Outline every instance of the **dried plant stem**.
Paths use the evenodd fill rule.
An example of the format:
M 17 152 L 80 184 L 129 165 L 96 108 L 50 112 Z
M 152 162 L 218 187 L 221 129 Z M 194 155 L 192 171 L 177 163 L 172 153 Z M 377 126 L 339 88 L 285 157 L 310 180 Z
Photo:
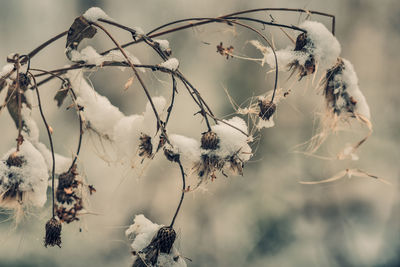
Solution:
M 60 79 L 63 83 L 64 84 L 68 84 L 68 88 L 67 89 L 68 91 L 71 95 L 72 100 L 77 110 L 79 119 L 79 125 L 80 131 L 78 143 L 77 151 L 71 164 L 69 170 L 68 168 L 68 172 L 71 171 L 75 164 L 79 155 L 82 142 L 83 134 L 83 120 L 82 116 L 81 111 L 76 103 L 77 96 L 76 95 L 74 91 L 70 86 L 69 81 L 65 79 L 58 74 L 57 75 L 57 71 L 48 71 L 40 69 L 34 68 L 29 69 L 32 71 L 38 71 L 43 73 L 41 74 L 47 74 L 52 75 L 49 77 L 52 77 Z M 38 77 L 38 75 L 37 75 L 33 77 Z M 35 85 L 38 86 L 38 84 Z
M 19 55 L 15 54 L 13 59 L 15 60 L 14 67 L 15 65 L 16 72 L 15 89 L 17 94 L 18 108 L 18 129 L 17 146 L 16 151 L 18 152 L 23 141 L 23 137 L 21 133 L 22 131 L 22 116 L 21 112 L 22 108 L 22 97 L 20 89 L 20 81 L 19 83 L 20 77 L 20 66 Z
M 111 39 L 121 52 L 125 58 L 132 69 L 135 75 L 139 81 L 150 103 L 155 115 L 157 122 L 157 132 L 161 126 L 161 122 L 158 113 L 152 100 L 149 92 L 146 86 L 137 71 L 133 63 L 132 63 L 122 47 L 121 46 L 109 32 L 101 25 L 95 22 L 91 22 L 91 24 L 92 24 L 99 28 Z
M 45 125 L 48 135 L 48 137 L 50 145 L 52 158 L 52 174 L 51 178 L 52 180 L 52 218 L 55 218 L 55 190 L 54 186 L 55 174 L 55 158 L 54 147 L 51 134 L 49 125 L 48 124 L 42 109 L 41 101 L 38 87 L 36 81 L 35 77 L 30 73 L 29 73 L 31 77 L 34 84 L 34 88 L 36 92 L 38 103 L 38 105 L 42 120 Z
M 180 168 L 182 179 L 182 191 L 180 200 L 177 208 L 174 214 L 173 218 L 171 222 L 170 226 L 172 229 L 175 222 L 177 216 L 180 210 L 181 206 L 183 202 L 186 189 L 186 184 L 185 173 L 182 165 L 179 159 L 177 163 L 178 163 Z

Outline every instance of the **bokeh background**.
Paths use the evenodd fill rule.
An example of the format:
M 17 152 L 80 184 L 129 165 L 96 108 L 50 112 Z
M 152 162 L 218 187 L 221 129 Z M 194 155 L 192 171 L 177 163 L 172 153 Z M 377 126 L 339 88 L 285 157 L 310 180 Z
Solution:
M 314 132 L 316 112 L 323 106 L 322 98 L 306 80 L 296 85 L 290 98 L 279 106 L 275 127 L 263 130 L 258 142 L 254 144 L 256 155 L 246 166 L 243 177 L 220 177 L 202 189 L 186 195 L 182 210 L 177 220 L 178 246 L 182 255 L 191 259 L 187 266 L 400 266 L 400 204 L 399 200 L 400 124 L 399 114 L 400 24 L 400 2 L 396 0 L 308 0 L 250 1 L 228 0 L 213 1 L 161 0 L 92 1 L 28 0 L 0 1 L 0 57 L 5 65 L 5 57 L 12 52 L 26 53 L 50 37 L 69 28 L 74 19 L 91 6 L 99 6 L 111 17 L 128 26 L 139 26 L 146 31 L 172 20 L 189 17 L 217 16 L 239 10 L 260 7 L 281 7 L 304 8 L 336 14 L 336 35 L 342 46 L 342 55 L 353 63 L 358 74 L 360 86 L 370 104 L 374 134 L 359 151 L 360 160 L 355 162 L 324 161 L 295 153 L 296 145 L 308 140 Z M 129 166 L 104 161 L 109 157 L 94 135 L 87 134 L 84 139 L 83 150 L 79 160 L 80 167 L 89 182 L 95 185 L 97 193 L 91 197 L 91 209 L 95 215 L 86 216 L 82 221 L 63 227 L 63 249 L 43 247 L 44 224 L 50 215 L 50 208 L 30 211 L 16 228 L 8 211 L 0 213 L 0 266 L 129 266 L 131 262 L 129 242 L 123 234 L 136 215 L 141 213 L 158 224 L 168 224 L 179 199 L 181 183 L 178 168 L 159 155 L 151 164 L 140 165 L 132 171 Z M 220 41 L 235 47 L 235 53 L 256 57 L 261 55 L 246 42 L 258 38 L 254 35 L 222 24 L 191 29 L 163 37 L 169 40 L 174 56 L 180 60 L 180 69 L 200 91 L 220 117 L 234 113 L 223 88 L 225 88 L 239 104 L 272 88 L 273 76 L 257 63 L 225 58 L 216 53 L 216 46 Z M 137 83 L 124 92 L 124 84 L 130 76 L 129 70 L 122 72 L 116 69 L 102 69 L 90 75 L 95 88 L 126 114 L 141 113 L 145 106 L 145 97 Z M 55 147 L 60 154 L 71 156 L 76 147 L 78 128 L 75 112 L 58 109 L 52 99 L 60 84 L 54 80 L 41 88 L 48 120 L 54 129 Z M 205 127 L 198 117 L 191 116 L 196 110 L 180 84 L 178 100 L 169 131 L 199 138 Z M 354 177 L 323 185 L 306 186 L 298 183 L 301 179 L 318 180 L 331 176 L 345 168 L 359 168 L 389 180 L 391 187 L 372 179 Z M 63 53 L 65 40 L 57 42 L 32 60 L 32 66 L 49 69 L 69 64 Z M 0 114 L 0 154 L 6 153 L 13 146 L 17 132 L 6 110 Z M 163 95 L 168 98 L 171 91 L 168 76 L 149 72 L 143 75 L 153 95 Z M 354 141 L 366 133 L 355 127 L 356 135 L 340 134 L 330 139 L 320 153 L 334 155 L 347 141 Z M 128 50 L 144 63 L 160 63 L 152 52 L 139 45 Z M 255 26 L 273 39 L 278 47 L 286 47 L 289 43 L 280 30 Z M 271 13 L 278 22 L 296 24 L 306 16 L 282 13 Z M 99 33 L 94 39 L 86 42 L 101 51 L 113 45 Z M 115 29 L 114 35 L 122 41 L 130 41 L 130 35 Z M 330 25 L 328 19 L 315 16 L 314 19 Z M 292 84 L 283 78 L 279 84 L 283 87 Z M 40 139 L 47 145 L 43 126 Z M 34 116 L 40 121 L 37 109 Z

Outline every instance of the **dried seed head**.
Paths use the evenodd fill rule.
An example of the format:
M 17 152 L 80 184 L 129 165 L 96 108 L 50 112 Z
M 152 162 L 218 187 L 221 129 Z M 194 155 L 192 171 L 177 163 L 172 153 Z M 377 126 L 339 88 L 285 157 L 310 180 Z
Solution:
M 7 166 L 9 167 L 13 166 L 18 167 L 20 167 L 26 162 L 23 156 L 18 156 L 16 152 L 10 155 L 6 161 Z
M 172 152 L 174 151 L 168 148 L 164 147 L 164 154 L 169 161 L 174 162 L 178 162 L 180 159 L 180 155 L 176 153 Z
M 300 51 L 304 50 L 304 47 L 308 44 L 310 40 L 308 38 L 306 33 L 302 33 L 297 37 L 294 51 Z
M 144 157 L 151 158 L 153 149 L 153 146 L 151 142 L 151 137 L 148 135 L 142 133 L 140 137 L 139 138 L 140 141 L 139 146 L 139 156 Z
M 202 134 L 201 143 L 201 148 L 203 149 L 216 150 L 218 147 L 219 149 L 219 139 L 216 133 L 212 132 L 213 131 L 209 131 Z
M 77 174 L 75 167 L 70 170 L 70 171 L 60 174 L 58 180 L 58 186 L 56 192 L 56 197 L 57 201 L 63 204 L 66 202 L 67 204 L 71 204 L 74 200 L 75 198 L 75 194 L 74 189 L 78 187 L 78 181 L 74 178 L 76 178 Z
M 45 238 L 44 243 L 45 247 L 50 246 L 54 247 L 52 246 L 58 245 L 56 246 L 61 247 L 61 233 L 62 227 L 61 222 L 54 218 L 52 218 L 46 223 L 45 228 Z
M 153 266 L 157 263 L 158 257 L 160 252 L 163 253 L 169 254 L 176 238 L 176 233 L 173 228 L 168 226 L 163 226 L 165 227 L 161 227 L 153 238 L 149 245 L 137 253 L 133 253 L 138 255 L 132 267 L 138 267 Z
M 269 101 L 270 100 L 264 99 L 263 100 L 259 100 L 259 109 L 260 107 L 259 117 L 263 119 L 264 120 L 269 120 L 276 110 L 276 104 Z
M 159 244 L 160 252 L 169 254 L 176 238 L 176 234 L 175 230 L 171 227 L 167 226 L 164 226 L 159 229 L 155 238 L 159 240 Z

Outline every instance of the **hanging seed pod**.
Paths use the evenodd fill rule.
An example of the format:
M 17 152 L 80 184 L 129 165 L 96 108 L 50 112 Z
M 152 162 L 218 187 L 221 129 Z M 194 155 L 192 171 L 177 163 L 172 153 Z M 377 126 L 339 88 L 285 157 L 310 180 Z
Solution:
M 54 247 L 56 245 L 61 248 L 61 233 L 62 227 L 61 222 L 54 218 L 52 218 L 46 223 L 45 228 L 45 238 L 44 243 L 45 247 L 50 246 Z
M 276 110 L 276 104 L 269 101 L 270 100 L 264 99 L 263 100 L 259 100 L 259 109 L 260 107 L 259 117 L 263 119 L 264 120 L 269 120 L 275 112 Z
M 139 146 L 139 156 L 144 157 L 151 158 L 153 149 L 153 146 L 151 142 L 151 137 L 147 135 L 142 133 L 140 137 L 139 138 L 140 141 Z
M 203 133 L 201 139 L 201 148 L 203 149 L 216 150 L 218 147 L 219 149 L 219 139 L 216 133 L 212 132 L 213 131 L 210 131 Z

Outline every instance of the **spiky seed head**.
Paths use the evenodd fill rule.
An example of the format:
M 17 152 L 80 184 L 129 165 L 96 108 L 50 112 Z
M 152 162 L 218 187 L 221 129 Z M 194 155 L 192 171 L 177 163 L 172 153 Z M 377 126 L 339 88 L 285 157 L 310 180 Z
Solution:
M 163 226 L 165 227 L 162 227 L 158 230 L 156 238 L 157 239 L 159 240 L 159 244 L 160 252 L 169 254 L 176 238 L 176 234 L 175 230 L 171 227 L 167 226 Z
M 263 119 L 264 120 L 269 120 L 276 110 L 276 104 L 266 99 L 262 99 L 264 100 L 259 100 L 259 109 L 260 107 L 259 117 Z
M 45 228 L 45 238 L 44 243 L 45 247 L 50 246 L 54 247 L 56 245 L 61 248 L 61 233 L 62 227 L 61 222 L 54 218 L 52 218 L 46 223 Z
M 211 131 L 210 131 L 203 133 L 201 139 L 201 148 L 203 149 L 216 150 L 218 147 L 219 149 L 219 141 L 220 141 L 216 133 Z

